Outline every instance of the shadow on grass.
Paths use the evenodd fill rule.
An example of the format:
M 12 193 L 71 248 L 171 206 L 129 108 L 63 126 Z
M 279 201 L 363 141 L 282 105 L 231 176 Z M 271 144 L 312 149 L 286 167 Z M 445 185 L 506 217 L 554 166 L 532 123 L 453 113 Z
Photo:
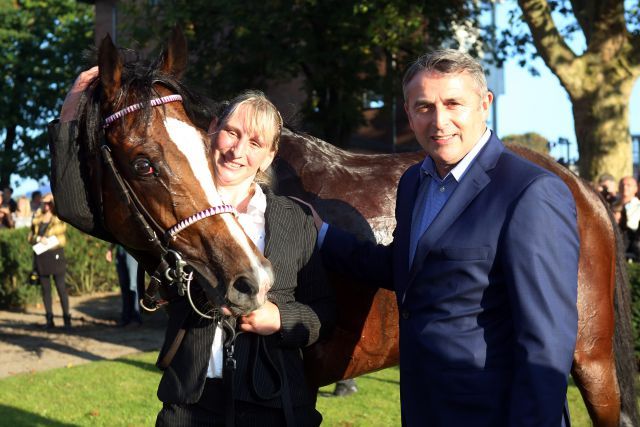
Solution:
M 378 378 L 370 376 L 363 377 L 363 379 L 365 379 L 369 381 L 374 381 L 391 384 L 398 385 L 398 387 L 400 383 L 399 380 L 395 380 L 380 378 Z
M 0 404 L 0 419 L 2 419 L 2 425 L 21 426 L 28 426 L 45 425 L 51 427 L 75 427 L 75 424 L 65 423 L 49 419 L 33 413 L 25 411 L 21 409 Z
M 150 372 L 159 374 L 161 373 L 160 369 L 155 366 L 155 364 L 141 361 L 122 358 L 119 358 L 112 361 L 115 362 L 122 363 L 128 365 Z

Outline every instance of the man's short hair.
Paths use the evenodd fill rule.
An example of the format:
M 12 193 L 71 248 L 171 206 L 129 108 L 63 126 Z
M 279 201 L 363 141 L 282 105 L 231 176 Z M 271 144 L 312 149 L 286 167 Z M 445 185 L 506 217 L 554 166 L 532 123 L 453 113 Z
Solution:
M 486 77 L 482 65 L 474 58 L 467 53 L 451 49 L 441 49 L 422 55 L 413 63 L 410 66 L 405 73 L 402 84 L 404 97 L 406 101 L 406 88 L 410 81 L 420 72 L 435 72 L 443 74 L 458 74 L 464 72 L 468 73 L 474 80 L 481 96 L 484 96 L 488 92 Z
M 603 183 L 607 181 L 616 181 L 614 177 L 610 174 L 608 173 L 604 173 L 599 177 L 598 182 L 599 183 Z

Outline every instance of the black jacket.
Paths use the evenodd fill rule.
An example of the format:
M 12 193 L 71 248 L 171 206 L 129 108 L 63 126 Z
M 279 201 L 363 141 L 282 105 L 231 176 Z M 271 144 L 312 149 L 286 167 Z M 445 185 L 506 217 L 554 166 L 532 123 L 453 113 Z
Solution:
M 266 230 L 265 256 L 272 264 L 276 281 L 266 297 L 280 309 L 282 328 L 279 333 L 264 337 L 249 333 L 240 334 L 236 340 L 235 351 L 237 363 L 234 385 L 236 399 L 272 407 L 281 407 L 280 397 L 265 400 L 260 398 L 260 394 L 267 395 L 278 389 L 279 376 L 283 372 L 273 372 L 274 363 L 281 371 L 281 359 L 284 363 L 293 407 L 315 403 L 315 394 L 307 385 L 304 374 L 301 348 L 312 344 L 329 331 L 335 322 L 335 301 L 332 289 L 327 281 L 321 260 L 316 250 L 317 233 L 312 218 L 294 201 L 265 190 L 267 205 L 265 214 Z M 165 403 L 190 404 L 198 401 L 203 392 L 215 328 L 213 321 L 202 318 L 195 314 L 185 299 L 181 298 L 168 305 L 169 320 L 164 344 L 157 361 L 162 360 L 178 336 L 184 331 L 184 338 L 170 364 L 164 371 L 158 390 L 158 398 Z

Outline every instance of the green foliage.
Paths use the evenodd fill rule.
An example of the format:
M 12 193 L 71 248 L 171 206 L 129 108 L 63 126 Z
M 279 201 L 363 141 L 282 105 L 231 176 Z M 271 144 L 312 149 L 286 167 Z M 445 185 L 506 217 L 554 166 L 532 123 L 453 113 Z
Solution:
M 534 132 L 530 132 L 523 134 L 518 134 L 508 135 L 502 138 L 502 141 L 506 143 L 513 144 L 521 145 L 543 154 L 549 154 L 549 142 L 546 138 L 539 134 Z
M 48 175 L 49 163 L 45 128 L 47 122 L 56 116 L 66 92 L 74 78 L 81 68 L 83 51 L 92 45 L 93 29 L 93 14 L 91 6 L 74 0 L 35 0 L 7 1 L 0 1 L 0 64 L 2 84 L 0 94 L 0 185 L 8 185 L 11 173 L 38 178 Z
M 156 391 L 160 378 L 160 373 L 154 365 L 157 352 L 148 352 L 111 361 L 100 361 L 80 366 L 57 369 L 41 373 L 19 375 L 0 380 L 0 417 L 5 425 L 20 426 L 60 426 L 64 425 L 85 426 L 148 426 L 153 424 L 161 405 L 156 396 Z M 317 408 L 323 415 L 323 426 L 400 426 L 399 385 L 399 371 L 396 367 L 357 378 L 359 392 L 348 397 L 338 398 L 332 396 L 333 386 L 323 387 L 318 395 Z M 591 423 L 578 390 L 571 381 L 568 391 L 568 400 L 571 416 L 572 425 L 576 427 L 589 427 Z
M 400 82 L 405 66 L 426 50 L 439 47 L 444 40 L 451 40 L 453 28 L 451 22 L 475 21 L 476 3 L 463 0 L 446 1 L 370 0 L 294 0 L 230 2 L 226 0 L 196 0 L 188 2 L 160 2 L 155 6 L 149 6 L 148 2 L 130 2 L 121 4 L 130 20 L 121 24 L 135 41 L 163 41 L 173 25 L 180 24 L 188 36 L 192 55 L 187 77 L 214 99 L 225 99 L 248 87 L 265 90 L 279 83 L 292 84 L 286 91 L 293 92 L 303 88 L 305 98 L 302 108 L 306 130 L 337 145 L 345 144 L 351 132 L 363 121 L 363 97 L 367 92 L 383 95 L 386 108 L 391 108 L 393 96 L 400 100 Z
M 65 256 L 67 263 L 66 283 L 68 291 L 73 295 L 78 295 L 110 290 L 117 284 L 117 279 L 114 265 L 107 262 L 105 256 L 109 244 L 85 234 L 70 226 L 67 232 L 67 244 L 65 248 Z M 13 230 L 0 230 L 0 307 L 9 308 L 19 308 L 36 301 L 40 298 L 40 287 L 28 285 L 28 276 L 33 267 L 33 253 L 31 247 L 27 242 L 28 228 Z
M 629 280 L 631 288 L 631 306 L 632 324 L 634 331 L 634 347 L 636 358 L 636 360 L 640 361 L 640 264 L 636 263 L 631 263 L 627 265 L 628 269 Z

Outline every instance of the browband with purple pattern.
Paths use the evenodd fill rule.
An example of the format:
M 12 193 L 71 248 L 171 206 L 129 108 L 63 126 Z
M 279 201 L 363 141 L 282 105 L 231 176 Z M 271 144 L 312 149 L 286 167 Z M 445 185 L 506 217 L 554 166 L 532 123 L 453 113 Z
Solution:
M 129 106 L 107 117 L 104 121 L 103 125 L 103 129 L 105 129 L 112 123 L 116 120 L 128 114 L 141 109 L 146 104 L 142 103 L 138 103 Z M 150 102 L 150 106 L 154 107 L 171 102 L 182 101 L 182 96 L 175 94 L 153 99 Z
M 224 213 L 230 213 L 237 214 L 236 209 L 231 205 L 226 204 L 212 207 L 199 212 L 187 218 L 182 220 L 172 227 L 166 232 L 167 236 L 174 239 L 179 232 L 196 222 L 206 218 L 212 216 Z

